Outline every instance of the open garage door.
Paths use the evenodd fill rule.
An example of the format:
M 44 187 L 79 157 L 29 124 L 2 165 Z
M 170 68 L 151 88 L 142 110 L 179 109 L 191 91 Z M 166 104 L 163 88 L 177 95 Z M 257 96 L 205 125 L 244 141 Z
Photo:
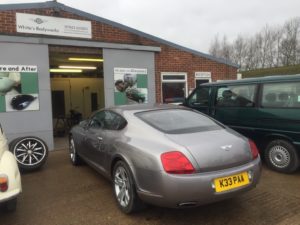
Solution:
M 50 75 L 51 79 L 52 105 L 54 134 L 54 136 L 62 137 L 66 135 L 71 127 L 76 124 L 82 119 L 86 118 L 94 111 L 104 107 L 104 98 L 103 63 L 102 50 L 97 48 L 64 47 L 49 46 Z

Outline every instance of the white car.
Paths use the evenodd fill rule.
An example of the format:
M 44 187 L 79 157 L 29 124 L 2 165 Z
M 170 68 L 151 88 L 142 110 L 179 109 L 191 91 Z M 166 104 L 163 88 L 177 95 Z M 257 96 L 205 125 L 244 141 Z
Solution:
M 7 140 L 4 134 L 0 124 L 0 204 L 4 206 L 7 211 L 15 211 L 17 203 L 17 196 L 21 193 L 22 189 L 21 184 L 21 178 L 20 174 L 16 160 L 14 156 L 8 149 Z

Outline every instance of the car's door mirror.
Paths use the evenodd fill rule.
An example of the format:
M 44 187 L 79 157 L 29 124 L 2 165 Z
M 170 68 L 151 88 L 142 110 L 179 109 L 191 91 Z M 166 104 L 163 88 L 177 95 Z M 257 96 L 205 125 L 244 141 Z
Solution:
M 104 124 L 103 121 L 97 120 L 99 119 L 94 118 L 93 120 L 92 118 L 88 124 L 87 128 L 86 129 L 92 128 L 97 129 L 102 129 L 104 128 Z
M 80 122 L 79 125 L 85 129 L 87 129 L 89 125 L 90 120 L 84 120 Z
M 179 104 L 185 106 L 186 106 L 188 102 L 188 99 L 185 97 L 183 100 L 182 104 Z
M 93 127 L 97 128 L 102 129 L 104 128 L 104 124 L 103 121 L 95 120 L 94 123 L 95 121 L 95 126 Z

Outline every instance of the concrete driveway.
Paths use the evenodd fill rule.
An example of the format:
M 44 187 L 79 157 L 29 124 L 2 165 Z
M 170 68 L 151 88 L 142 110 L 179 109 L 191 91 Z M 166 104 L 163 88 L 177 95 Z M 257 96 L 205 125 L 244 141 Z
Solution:
M 292 175 L 279 174 L 264 167 L 261 181 L 257 188 L 237 198 L 196 208 L 180 210 L 160 208 L 151 206 L 146 211 L 131 215 L 125 215 L 119 211 L 113 197 L 111 183 L 86 165 L 74 167 L 70 164 L 67 151 L 61 150 L 50 153 L 48 161 L 44 167 L 39 171 L 22 175 L 23 192 L 18 201 L 18 207 L 16 213 L 6 213 L 0 210 L 0 225 L 92 225 L 97 224 L 105 225 L 124 224 L 131 225 L 158 224 L 165 225 L 170 224 L 175 225 L 188 224 L 219 225 L 231 224 L 256 225 L 260 224 L 271 225 L 300 225 L 300 171 Z

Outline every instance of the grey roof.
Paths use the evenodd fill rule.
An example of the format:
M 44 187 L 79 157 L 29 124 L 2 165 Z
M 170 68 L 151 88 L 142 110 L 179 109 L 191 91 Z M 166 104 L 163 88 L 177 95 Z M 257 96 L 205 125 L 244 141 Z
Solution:
M 29 9 L 34 9 L 53 8 L 58 10 L 62 10 L 74 14 L 102 23 L 118 28 L 148 39 L 173 47 L 177 49 L 191 53 L 197 56 L 203 57 L 214 61 L 234 67 L 239 68 L 239 65 L 227 60 L 222 58 L 218 58 L 208 54 L 204 53 L 188 48 L 182 46 L 165 40 L 143 32 L 137 30 L 113 21 L 100 17 L 94 15 L 62 4 L 55 1 L 46 1 L 48 2 L 32 3 L 10 4 L 0 4 L 0 11 L 10 10 Z

